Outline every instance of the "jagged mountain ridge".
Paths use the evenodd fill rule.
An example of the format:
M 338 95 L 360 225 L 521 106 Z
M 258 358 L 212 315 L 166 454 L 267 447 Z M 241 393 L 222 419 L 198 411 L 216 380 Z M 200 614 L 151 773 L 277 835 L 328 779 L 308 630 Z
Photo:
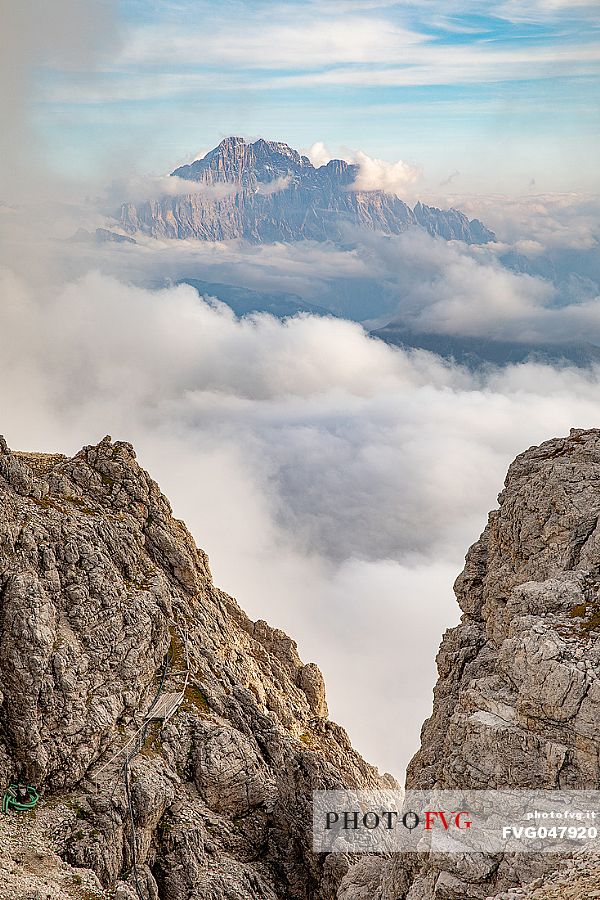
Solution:
M 137 204 L 123 204 L 120 213 L 120 224 L 131 233 L 143 232 L 159 238 L 194 238 L 214 241 L 242 238 L 256 243 L 299 240 L 342 241 L 349 226 L 397 235 L 412 226 L 422 227 L 432 235 L 474 243 L 494 242 L 495 236 L 478 220 L 470 220 L 457 209 L 441 210 L 419 203 L 412 209 L 398 197 L 380 190 L 358 190 L 353 187 L 359 172 L 358 165 L 335 159 L 318 168 L 286 144 L 261 139 L 249 144 L 241 137 L 228 137 L 201 159 L 175 169 L 171 175 L 194 183 L 194 191 L 180 196 L 170 196 Z

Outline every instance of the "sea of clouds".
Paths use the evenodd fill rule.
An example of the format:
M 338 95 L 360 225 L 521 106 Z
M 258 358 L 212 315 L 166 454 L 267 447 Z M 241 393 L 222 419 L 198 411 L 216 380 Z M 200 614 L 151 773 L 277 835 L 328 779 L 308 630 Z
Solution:
M 209 556 L 216 583 L 235 595 L 251 616 L 268 620 L 297 638 L 303 658 L 317 661 L 326 676 L 330 709 L 368 759 L 399 775 L 418 745 L 420 724 L 430 711 L 435 672 L 434 657 L 443 630 L 459 621 L 451 586 L 467 549 L 483 529 L 512 457 L 529 446 L 577 427 L 600 425 L 600 372 L 529 364 L 472 373 L 424 352 L 404 352 L 369 337 L 359 323 L 302 315 L 283 321 L 259 314 L 240 320 L 216 298 L 201 298 L 189 285 L 163 287 L 185 276 L 297 293 L 317 303 L 331 281 L 382 278 L 389 287 L 390 309 L 418 327 L 463 334 L 599 340 L 596 278 L 598 202 L 588 197 L 461 198 L 455 203 L 498 231 L 499 243 L 482 249 L 444 243 L 417 231 L 393 239 L 355 234 L 346 249 L 312 243 L 264 246 L 142 240 L 137 244 L 95 246 L 67 241 L 78 227 L 104 227 L 107 192 L 97 190 L 102 202 L 75 200 L 73 186 L 50 180 L 40 160 L 33 157 L 28 111 L 32 61 L 79 65 L 83 57 L 115 43 L 114 29 L 95 3 L 60 0 L 48 16 L 28 1 L 8 8 L 11 38 L 2 62 L 7 104 L 0 218 L 0 427 L 13 449 L 72 452 L 107 435 L 129 440 Z M 500 260 L 508 250 L 536 259 L 546 255 L 589 273 L 567 297 L 561 280 L 510 271 Z M 376 164 L 364 169 L 367 188 L 412 181 L 412 171 Z M 161 181 L 151 183 L 152 197 L 172 188 Z M 134 189 L 148 190 L 141 175 Z
M 339 319 L 301 315 L 284 321 L 262 314 L 240 320 L 218 300 L 203 299 L 187 284 L 155 291 L 96 270 L 45 285 L 13 269 L 4 267 L 0 283 L 0 385 L 3 431 L 13 448 L 71 452 L 106 435 L 134 441 L 141 463 L 150 470 L 210 557 L 216 582 L 237 597 L 249 614 L 283 628 L 298 640 L 303 658 L 317 661 L 325 673 L 332 715 L 347 727 L 357 748 L 380 766 L 399 774 L 418 745 L 419 728 L 430 708 L 435 652 L 444 628 L 457 623 L 460 614 L 450 590 L 467 548 L 478 536 L 501 488 L 506 467 L 518 451 L 574 427 L 592 427 L 600 422 L 598 372 L 525 365 L 473 374 L 424 352 L 404 352 L 369 337 L 358 324 Z

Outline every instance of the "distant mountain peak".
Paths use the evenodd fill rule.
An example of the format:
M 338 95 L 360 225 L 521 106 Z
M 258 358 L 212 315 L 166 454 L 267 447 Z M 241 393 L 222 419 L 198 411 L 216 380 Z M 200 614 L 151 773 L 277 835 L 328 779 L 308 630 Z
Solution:
M 327 163 L 321 167 L 340 174 L 345 174 L 349 172 L 356 175 L 358 172 L 358 166 L 349 163 L 342 159 L 332 159 Z
M 171 174 L 185 180 L 207 186 L 206 191 L 196 187 L 187 195 L 162 197 L 161 201 L 137 205 L 125 204 L 121 211 L 121 225 L 131 232 L 142 231 L 157 237 L 194 238 L 214 241 L 241 238 L 255 242 L 290 242 L 305 239 L 321 241 L 344 241 L 352 228 L 361 228 L 386 234 L 398 234 L 413 226 L 419 226 L 433 235 L 473 243 L 484 243 L 495 240 L 495 236 L 478 220 L 471 221 L 458 210 L 440 210 L 417 203 L 413 210 L 397 196 L 380 190 L 367 191 L 354 188 L 360 167 L 340 159 L 333 159 L 317 169 L 307 157 L 285 143 L 260 138 L 250 143 L 238 135 L 225 138 L 202 158 L 174 170 Z M 221 184 L 232 186 L 223 193 Z
M 218 146 L 223 147 L 234 146 L 240 144 L 247 144 L 244 138 L 240 136 L 230 136 L 223 139 Z
M 207 153 L 203 158 L 178 168 L 170 174 L 184 179 L 212 183 L 219 181 L 230 181 L 254 189 L 259 182 L 269 182 L 283 177 L 300 175 L 305 171 L 315 170 L 310 160 L 283 142 L 268 141 L 260 138 L 253 142 L 248 142 L 242 137 L 232 136 L 222 140 L 217 147 Z

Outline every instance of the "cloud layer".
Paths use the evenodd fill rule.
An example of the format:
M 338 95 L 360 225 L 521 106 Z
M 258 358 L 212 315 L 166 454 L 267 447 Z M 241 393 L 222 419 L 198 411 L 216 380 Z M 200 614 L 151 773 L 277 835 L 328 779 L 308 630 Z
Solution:
M 135 441 L 141 461 L 156 477 L 211 558 L 216 579 L 256 617 L 266 617 L 298 638 L 303 656 L 317 660 L 327 675 L 332 712 L 347 727 L 360 750 L 384 767 L 399 773 L 417 745 L 419 725 L 427 712 L 434 675 L 433 658 L 441 631 L 458 618 L 449 587 L 469 543 L 479 536 L 511 458 L 525 446 L 577 426 L 597 425 L 600 412 L 597 374 L 523 366 L 477 378 L 420 352 L 408 355 L 366 337 L 358 324 L 303 316 L 283 322 L 262 315 L 240 321 L 222 304 L 203 302 L 189 286 L 150 292 L 95 273 L 42 294 L 5 270 L 0 288 L 7 301 L 0 312 L 0 382 L 2 386 L 2 428 L 13 447 L 71 451 L 107 433 Z
M 561 195 L 543 195 L 518 199 L 497 197 L 434 197 L 430 202 L 452 203 L 496 229 L 498 244 L 472 246 L 435 239 L 416 227 L 399 236 L 386 237 L 373 233 L 347 230 L 345 249 L 311 242 L 254 246 L 238 242 L 159 241 L 137 235 L 138 246 L 96 248 L 56 244 L 52 237 L 68 238 L 79 228 L 111 227 L 93 203 L 80 208 L 70 205 L 18 209 L 0 208 L 0 234 L 15 269 L 21 259 L 29 280 L 38 264 L 45 282 L 54 267 L 75 277 L 94 267 L 138 284 L 153 285 L 189 278 L 234 284 L 256 290 L 293 293 L 312 304 L 329 307 L 337 313 L 362 320 L 372 329 L 396 320 L 417 331 L 521 342 L 600 342 L 600 253 L 600 204 L 597 198 Z M 156 191 L 188 189 L 179 179 L 138 179 L 116 182 L 108 193 L 113 206 L 137 192 L 147 196 L 151 185 Z M 33 234 L 38 241 L 34 255 L 29 252 Z M 261 189 L 284 189 L 285 181 Z M 404 176 L 404 164 L 399 163 L 400 177 Z
M 355 155 L 354 161 L 359 167 L 359 172 L 352 189 L 366 191 L 379 190 L 405 198 L 412 193 L 412 185 L 417 181 L 421 174 L 421 169 L 401 160 L 392 162 L 371 158 L 365 152 L 358 150 Z

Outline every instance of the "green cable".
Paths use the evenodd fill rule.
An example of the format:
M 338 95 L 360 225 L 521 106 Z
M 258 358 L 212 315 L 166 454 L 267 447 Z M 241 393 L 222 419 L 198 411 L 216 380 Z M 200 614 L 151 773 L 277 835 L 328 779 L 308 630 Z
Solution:
M 10 809 L 18 811 L 27 811 L 32 809 L 36 806 L 39 799 L 39 794 L 34 786 L 27 785 L 27 790 L 30 797 L 30 801 L 22 802 L 17 800 L 17 796 L 18 784 L 11 784 L 4 794 L 2 802 L 2 812 L 7 814 Z

